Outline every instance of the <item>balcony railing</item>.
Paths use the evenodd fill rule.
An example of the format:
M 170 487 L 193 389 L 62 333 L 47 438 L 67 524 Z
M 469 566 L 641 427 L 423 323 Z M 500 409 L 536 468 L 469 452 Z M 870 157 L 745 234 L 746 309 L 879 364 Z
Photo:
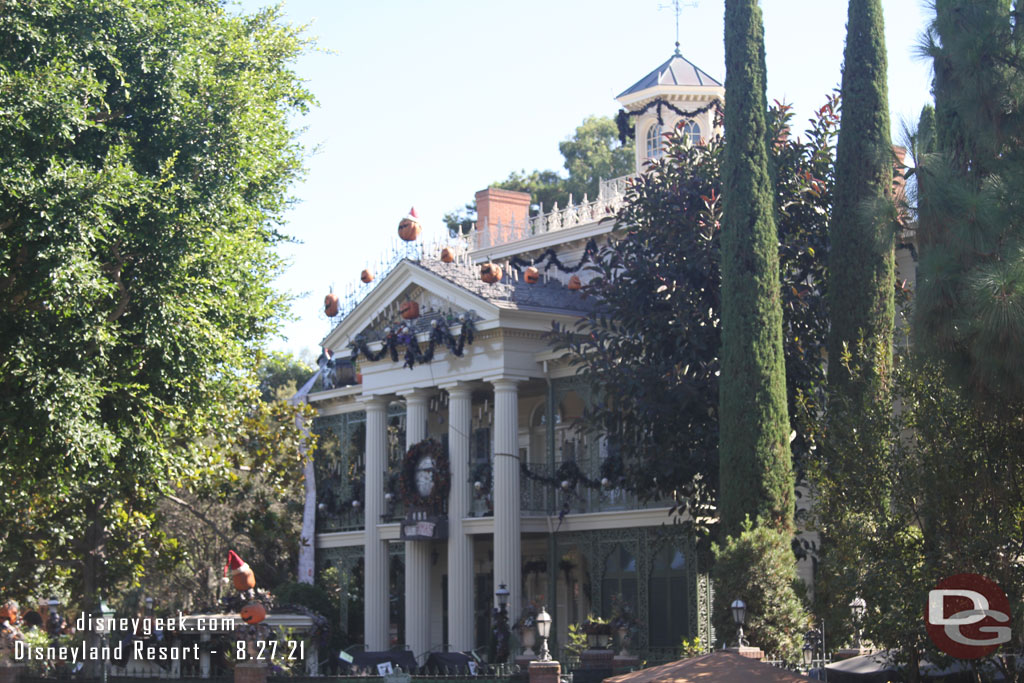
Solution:
M 567 207 L 560 208 L 555 204 L 550 211 L 544 212 L 542 205 L 540 214 L 520 222 L 501 222 L 482 226 L 476 224 L 465 238 L 469 251 L 475 251 L 518 241 L 532 236 L 566 229 L 599 221 L 606 218 L 614 217 L 622 206 L 630 180 L 636 176 L 628 175 L 613 179 L 600 181 L 598 197 L 592 201 L 585 195 L 580 203 L 574 203 L 571 194 Z
M 521 480 L 521 510 L 523 514 L 532 514 L 555 515 L 564 512 L 571 514 L 647 509 L 667 507 L 666 503 L 657 500 L 641 501 L 637 495 L 622 488 L 607 488 L 595 489 L 579 484 L 567 490 L 553 487 L 550 483 L 523 476 Z M 558 465 L 553 468 L 547 464 L 530 464 L 528 469 L 536 475 L 549 479 L 555 478 Z

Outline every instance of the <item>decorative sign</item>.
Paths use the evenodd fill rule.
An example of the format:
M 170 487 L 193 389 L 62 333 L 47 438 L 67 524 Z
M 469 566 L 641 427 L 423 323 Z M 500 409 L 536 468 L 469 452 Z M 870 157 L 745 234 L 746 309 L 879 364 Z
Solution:
M 447 519 L 443 517 L 416 518 L 410 517 L 403 521 L 401 525 L 400 538 L 407 541 L 424 540 L 445 540 L 448 536 L 448 530 Z
M 377 664 L 378 676 L 384 676 L 389 675 L 394 673 L 392 662 L 388 661 Z

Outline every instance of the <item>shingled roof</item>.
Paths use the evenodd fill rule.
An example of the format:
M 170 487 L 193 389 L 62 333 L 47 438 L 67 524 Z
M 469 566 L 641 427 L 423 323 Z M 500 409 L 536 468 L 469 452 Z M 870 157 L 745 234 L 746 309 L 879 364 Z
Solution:
M 569 290 L 564 284 L 553 278 L 547 282 L 542 281 L 531 285 L 522 280 L 512 280 L 509 274 L 505 273 L 501 282 L 493 284 L 483 282 L 476 271 L 454 263 L 448 264 L 436 259 L 423 259 L 411 263 L 446 280 L 475 295 L 505 309 L 578 314 L 582 315 L 596 308 L 594 300 L 587 298 L 578 291 Z
M 698 86 L 716 86 L 721 87 L 722 83 L 711 76 L 681 55 L 677 53 L 618 96 L 619 98 L 661 85 Z

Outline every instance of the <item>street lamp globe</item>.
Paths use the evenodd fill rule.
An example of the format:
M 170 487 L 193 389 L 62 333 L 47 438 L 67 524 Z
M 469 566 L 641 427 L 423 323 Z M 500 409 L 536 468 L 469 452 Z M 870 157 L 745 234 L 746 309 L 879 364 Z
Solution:
M 744 601 L 737 599 L 732 602 L 731 606 L 730 606 L 735 624 L 741 626 L 745 624 L 746 605 Z

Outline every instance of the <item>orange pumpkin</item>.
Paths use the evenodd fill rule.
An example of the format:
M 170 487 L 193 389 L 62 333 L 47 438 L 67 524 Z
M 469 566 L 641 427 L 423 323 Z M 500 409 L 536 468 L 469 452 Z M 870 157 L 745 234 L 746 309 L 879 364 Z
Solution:
M 367 268 L 361 271 L 360 280 L 364 283 L 368 283 L 372 282 L 374 278 L 372 274 Z
M 454 260 L 454 251 L 448 247 L 444 247 L 441 252 L 440 257 L 442 262 L 447 263 L 452 263 Z
M 403 319 L 411 320 L 416 318 L 420 315 L 418 302 L 412 301 L 405 301 L 400 304 L 400 314 Z
M 529 266 L 524 272 L 524 280 L 529 284 L 535 284 L 540 280 L 540 275 L 538 269 L 533 266 Z
M 496 283 L 502 279 L 502 268 L 496 264 L 491 262 L 486 263 L 482 264 L 480 274 L 481 280 L 489 284 Z
M 362 374 L 360 373 L 356 373 L 356 384 L 360 384 L 361 385 L 363 381 Z
M 581 289 L 582 285 L 580 278 L 576 275 L 572 275 L 569 280 L 567 285 L 568 289 L 575 291 Z
M 0 623 L 7 621 L 13 624 L 17 623 L 19 615 L 17 602 L 12 601 L 6 601 L 0 608 Z
M 254 573 L 247 565 L 242 569 L 236 571 L 231 578 L 235 589 L 241 592 L 255 588 L 255 580 Z
M 400 221 L 398 228 L 398 233 L 400 238 L 405 241 L 415 241 L 420 235 L 422 228 L 414 208 L 411 208 L 409 214 Z
M 243 621 L 247 624 L 257 624 L 265 620 L 267 613 L 265 607 L 259 603 L 251 603 L 246 605 L 241 609 L 240 616 Z
M 325 298 L 324 305 L 325 314 L 329 317 L 333 317 L 337 315 L 339 310 L 339 299 L 337 295 L 333 293 L 329 293 Z

